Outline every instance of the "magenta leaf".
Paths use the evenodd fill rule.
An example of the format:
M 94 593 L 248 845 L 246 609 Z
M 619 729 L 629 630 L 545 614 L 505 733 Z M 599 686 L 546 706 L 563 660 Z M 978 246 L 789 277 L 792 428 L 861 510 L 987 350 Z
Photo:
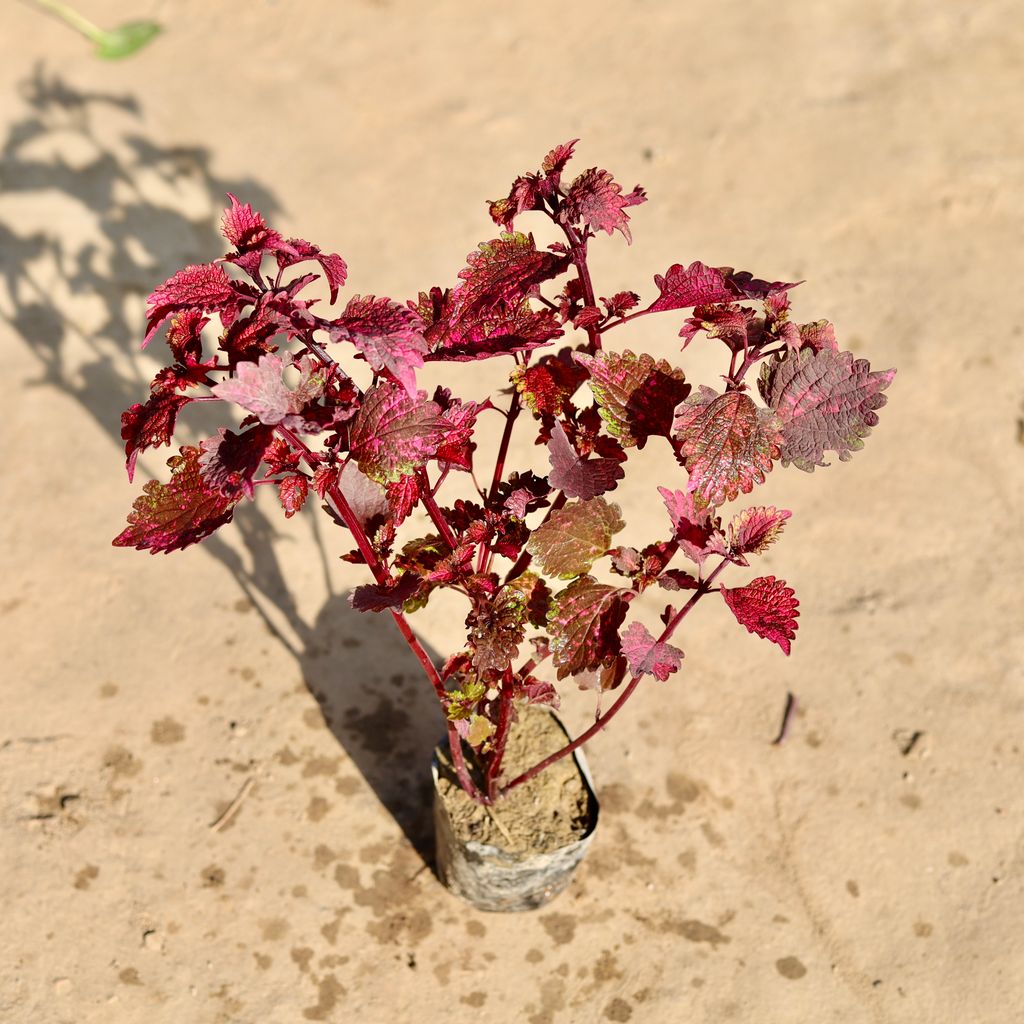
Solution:
M 268 228 L 261 214 L 253 210 L 249 204 L 241 204 L 233 194 L 227 193 L 232 205 L 224 212 L 222 220 L 222 230 L 225 237 L 235 247 L 237 255 L 227 257 L 229 261 L 239 266 L 252 276 L 258 272 L 262 255 L 267 251 L 278 247 L 282 244 L 281 236 L 275 231 Z
M 273 442 L 273 429 L 259 424 L 238 434 L 221 427 L 216 435 L 201 442 L 198 462 L 204 483 L 229 498 L 236 498 L 243 494 L 252 499 L 254 492 L 253 478 L 262 461 L 266 458 L 269 464 L 276 456 L 270 449 Z M 292 470 L 299 459 L 293 454 Z M 280 471 L 277 467 L 269 466 L 272 472 Z
M 736 515 L 728 526 L 729 549 L 734 556 L 740 556 L 750 553 L 761 554 L 781 535 L 786 521 L 792 516 L 790 511 L 769 506 L 748 508 Z
M 575 147 L 580 139 L 573 139 L 566 143 L 558 145 L 547 154 L 542 163 L 542 172 L 557 185 L 559 176 L 573 155 Z
M 398 609 L 416 594 L 420 587 L 420 582 L 414 573 L 404 573 L 396 579 L 382 585 L 374 584 L 357 587 L 349 595 L 349 604 L 356 610 L 366 612 L 380 612 L 390 609 Z
M 784 581 L 769 576 L 758 578 L 741 588 L 720 588 L 723 597 L 739 623 L 746 627 L 748 631 L 779 645 L 786 655 L 790 654 L 791 642 L 796 635 L 799 602 L 795 597 L 793 589 L 788 587 Z
M 624 470 L 617 459 L 599 457 L 581 458 L 570 442 L 560 422 L 556 422 L 548 446 L 551 469 L 549 480 L 553 488 L 564 491 L 567 497 L 589 500 L 614 488 L 616 484 L 624 475 Z
M 188 266 L 171 277 L 149 295 L 147 309 L 147 331 L 141 347 L 146 347 L 159 326 L 174 313 L 186 310 L 205 312 L 219 311 L 239 301 L 233 284 L 219 263 Z
M 338 481 L 342 493 L 360 524 L 364 527 L 373 520 L 387 515 L 390 508 L 386 492 L 382 486 L 362 473 L 354 462 L 347 462 L 342 469 Z M 419 491 L 411 503 L 414 504 Z
M 803 282 L 770 282 L 755 278 L 748 272 L 735 272 L 730 268 L 719 268 L 735 297 L 753 299 L 767 299 L 772 293 L 788 291 Z
M 755 484 L 763 482 L 779 452 L 780 431 L 776 417 L 767 410 L 761 409 L 743 392 L 733 391 L 720 395 L 703 386 L 699 395 L 677 406 L 673 428 L 689 477 L 689 487 L 698 503 L 715 506 L 734 499 L 740 492 L 749 493 Z
M 622 653 L 626 657 L 630 671 L 634 676 L 653 675 L 660 681 L 666 681 L 668 676 L 678 670 L 684 655 L 681 650 L 665 642 L 657 641 L 645 626 L 638 622 L 633 622 L 622 636 Z
M 708 507 L 697 502 L 692 491 L 671 490 L 660 486 L 659 491 L 667 509 L 673 529 L 673 538 L 677 543 L 681 552 L 699 567 L 711 553 L 724 551 L 724 539 L 719 530 L 717 520 L 713 518 Z
M 626 614 L 628 605 L 622 589 L 599 583 L 590 576 L 582 576 L 553 597 L 548 619 L 548 628 L 551 640 L 552 659 L 559 679 L 610 664 L 618 657 L 620 650 L 618 630 Z
M 560 215 L 563 220 L 573 224 L 581 223 L 594 232 L 604 230 L 610 235 L 617 230 L 621 232 L 627 241 L 631 243 L 631 233 L 628 224 L 629 218 L 624 209 L 647 201 L 644 190 L 637 186 L 628 194 L 622 195 L 622 188 L 606 170 L 591 168 L 576 178 L 569 187 Z
M 609 432 L 624 447 L 643 447 L 650 436 L 670 436 L 675 407 L 688 396 L 690 389 L 681 370 L 674 369 L 664 360 L 657 361 L 648 354 L 636 355 L 627 349 L 622 354 L 602 351 L 593 356 L 577 353 L 574 358 L 590 373 L 590 387 Z
M 698 260 L 686 267 L 678 263 L 671 266 L 664 276 L 656 275 L 654 279 L 661 296 L 649 307 L 652 312 L 663 311 L 729 301 L 735 296 L 728 286 L 724 274 L 716 268 L 707 266 Z
M 328 284 L 331 304 L 336 302 L 339 289 L 343 286 L 347 278 L 347 266 L 341 255 L 325 253 L 317 246 L 302 239 L 293 238 L 279 247 L 276 253 L 278 265 L 283 268 L 308 260 L 314 260 L 320 265 Z
M 410 397 L 416 397 L 416 371 L 424 365 L 427 346 L 419 319 L 413 312 L 388 298 L 356 295 L 350 299 L 342 315 L 333 322 L 330 334 L 335 341 L 344 338 L 353 343 L 375 372 L 386 370 L 404 386 Z
M 763 364 L 758 387 L 762 396 L 782 422 L 781 449 L 783 465 L 793 464 L 810 473 L 817 466 L 825 466 L 824 453 L 833 450 L 843 462 L 864 446 L 863 439 L 878 422 L 876 411 L 887 403 L 883 393 L 895 375 L 895 369 L 872 372 L 868 360 L 856 359 L 851 352 L 837 352 L 826 348 L 816 352 L 810 347 Z
M 126 465 L 129 480 L 133 480 L 136 461 L 139 454 L 146 449 L 170 444 L 174 430 L 177 416 L 183 406 L 191 402 L 192 398 L 169 391 L 159 391 L 151 395 L 145 404 L 136 403 L 123 413 L 121 419 L 121 437 L 125 441 Z
M 620 291 L 609 298 L 601 297 L 600 300 L 605 306 L 609 317 L 622 317 L 639 304 L 640 297 L 635 291 Z
M 200 309 L 186 309 L 173 317 L 165 335 L 165 339 L 177 363 L 192 365 L 198 363 L 202 356 L 201 330 L 210 320 Z
M 613 535 L 624 527 L 619 507 L 600 498 L 570 503 L 552 514 L 548 520 L 534 531 L 527 545 L 527 551 L 538 560 L 547 574 L 565 579 L 572 578 L 588 571 L 596 559 L 607 553 Z
M 302 396 L 288 388 L 283 377 L 285 361 L 275 354 L 263 354 L 257 363 L 243 362 L 238 364 L 235 375 L 210 388 L 213 394 L 224 400 L 236 403 L 255 415 L 262 423 L 272 426 L 280 424 L 291 426 L 293 420 L 304 404 Z
M 475 448 L 472 438 L 477 416 L 490 403 L 463 402 L 451 399 L 445 391 L 445 401 L 438 400 L 443 389 L 439 388 L 434 396 L 434 400 L 442 410 L 442 417 L 444 432 L 443 440 L 437 450 L 435 457 L 438 462 L 469 471 L 472 467 L 472 454 Z
M 516 366 L 509 377 L 524 402 L 535 416 L 551 415 L 558 416 L 566 412 L 572 396 L 587 377 L 587 371 L 566 356 L 568 350 L 563 350 L 557 354 L 546 354 L 533 364 Z
M 801 347 L 811 348 L 815 353 L 827 350 L 838 351 L 838 345 L 836 340 L 834 327 L 828 320 L 821 320 L 798 326 Z
M 219 339 L 219 347 L 228 354 L 229 366 L 233 369 L 241 362 L 255 362 L 272 348 L 270 341 L 283 330 L 277 317 L 265 309 L 258 309 L 250 314 L 233 320 Z
M 499 304 L 515 306 L 537 285 L 558 275 L 566 269 L 568 261 L 565 257 L 536 249 L 533 236 L 517 232 L 505 232 L 499 238 L 479 245 L 478 251 L 469 254 L 466 267 L 458 275 L 464 282 L 455 292 L 460 314 L 472 314 Z
M 203 479 L 200 469 L 198 448 L 187 446 L 180 448 L 180 454 L 167 460 L 173 474 L 167 485 L 154 480 L 146 484 L 142 495 L 137 498 L 128 517 L 128 526 L 113 542 L 114 546 L 131 547 L 153 553 L 180 550 L 205 538 L 232 519 L 234 508 L 240 496 L 228 497 Z
M 286 476 L 278 481 L 278 490 L 280 502 L 285 512 L 286 518 L 290 518 L 302 509 L 309 492 L 309 479 L 304 473 L 296 473 Z
M 364 474 L 380 483 L 392 482 L 422 466 L 435 455 L 444 437 L 446 427 L 437 404 L 427 400 L 425 392 L 419 392 L 415 398 L 409 396 L 403 387 L 382 381 L 366 392 L 359 411 L 350 429 L 350 444 L 352 453 Z
M 548 706 L 555 710 L 560 709 L 560 699 L 553 685 L 547 681 L 539 680 L 532 676 L 528 676 L 518 687 L 518 694 L 526 699 L 527 703 L 531 705 Z

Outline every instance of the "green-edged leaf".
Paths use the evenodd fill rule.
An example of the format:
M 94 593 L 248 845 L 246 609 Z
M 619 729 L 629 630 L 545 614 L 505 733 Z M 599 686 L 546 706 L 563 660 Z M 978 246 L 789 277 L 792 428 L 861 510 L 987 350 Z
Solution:
M 731 391 L 719 396 L 709 388 L 701 387 L 699 396 L 677 407 L 673 427 L 689 477 L 689 488 L 698 504 L 716 506 L 735 499 L 740 492 L 749 493 L 755 484 L 763 482 L 779 452 L 780 434 L 778 420 L 770 411 L 758 408 L 751 398 L 742 392 Z
M 590 576 L 582 576 L 554 597 L 548 621 L 553 661 L 559 679 L 614 661 L 620 651 L 618 630 L 627 612 L 626 590 L 599 583 Z
M 110 60 L 120 59 L 136 53 L 154 39 L 161 32 L 161 27 L 158 23 L 150 21 L 136 21 L 121 25 L 109 31 L 105 31 L 95 39 L 97 56 Z
M 777 413 L 782 424 L 781 449 L 783 465 L 793 464 L 809 473 L 817 466 L 828 465 L 822 460 L 826 451 L 834 451 L 843 462 L 849 460 L 853 452 L 863 448 L 863 439 L 878 422 L 876 411 L 887 403 L 883 393 L 895 375 L 895 369 L 872 372 L 867 360 L 854 358 L 852 353 L 807 347 L 797 352 L 790 352 L 781 360 L 767 362 L 762 367 L 759 383 L 760 392 L 767 404 Z
M 793 514 L 787 510 L 769 506 L 748 508 L 736 515 L 728 526 L 729 548 L 733 555 L 743 555 L 748 553 L 761 554 L 782 534 L 786 522 Z
M 528 552 L 536 558 L 547 574 L 568 580 L 588 571 L 595 560 L 607 552 L 613 535 L 624 527 L 619 506 L 607 502 L 602 498 L 594 498 L 588 501 L 573 502 L 556 512 L 534 532 L 527 545 Z
M 578 354 L 574 357 L 590 374 L 590 386 L 608 430 L 624 447 L 643 447 L 650 436 L 668 436 L 672 427 L 674 409 L 691 392 L 682 371 L 673 368 L 663 360 L 657 361 L 648 354 L 637 355 L 627 350 L 621 353 L 602 351 L 593 356 Z

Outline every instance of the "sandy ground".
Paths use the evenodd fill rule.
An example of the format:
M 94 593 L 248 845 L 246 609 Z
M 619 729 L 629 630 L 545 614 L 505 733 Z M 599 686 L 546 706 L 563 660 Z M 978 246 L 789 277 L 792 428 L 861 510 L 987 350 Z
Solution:
M 297 1021 L 666 1022 L 997 1024 L 1024 1019 L 1024 700 L 1020 532 L 1024 390 L 1020 317 L 1024 18 L 1019 4 L 840 0 L 811 3 L 630 3 L 170 2 L 81 2 L 100 23 L 152 13 L 168 30 L 143 56 L 115 66 L 94 61 L 77 38 L 20 3 L 5 8 L 0 76 L 0 336 L 3 348 L 3 680 L 0 1016 L 6 1022 L 284 1023 Z M 633 215 L 635 242 L 597 245 L 598 293 L 632 286 L 650 297 L 652 274 L 693 258 L 807 283 L 793 294 L 799 319 L 833 318 L 844 344 L 899 373 L 877 431 L 851 463 L 809 475 L 778 471 L 759 495 L 796 513 L 766 568 L 797 587 L 803 613 L 792 659 L 737 628 L 723 608 L 701 608 L 683 637 L 686 670 L 665 685 L 650 684 L 588 752 L 604 807 L 598 838 L 573 888 L 549 909 L 526 916 L 479 915 L 449 898 L 428 867 L 427 759 L 440 725 L 428 691 L 386 621 L 354 616 L 343 596 L 358 574 L 337 561 L 338 537 L 306 515 L 286 525 L 270 501 L 249 508 L 212 543 L 165 559 L 110 547 L 134 495 L 119 458 L 118 413 L 143 395 L 154 362 L 136 352 L 146 292 L 180 266 L 221 252 L 214 226 L 226 190 L 254 202 L 282 228 L 345 254 L 351 292 L 399 295 L 453 280 L 465 254 L 492 231 L 484 207 L 554 144 L 577 135 L 581 168 L 598 164 L 651 196 Z M 461 615 L 440 601 L 415 621 L 433 652 L 457 645 Z M 619 498 L 638 539 L 657 518 L 653 471 Z M 676 353 L 672 318 L 644 321 L 621 343 Z M 785 744 L 771 746 L 788 690 L 801 707 Z M 589 696 L 566 694 L 567 719 L 577 729 L 593 711 Z M 246 799 L 227 829 L 209 826 L 240 792 Z M 684 365 L 703 372 L 698 344 Z

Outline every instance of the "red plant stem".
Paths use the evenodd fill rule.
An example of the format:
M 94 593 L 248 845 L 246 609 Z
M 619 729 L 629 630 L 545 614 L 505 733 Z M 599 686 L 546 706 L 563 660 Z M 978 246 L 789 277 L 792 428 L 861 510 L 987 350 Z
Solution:
M 597 718 L 592 726 L 575 739 L 564 746 L 512 780 L 500 789 L 499 795 L 503 795 L 513 788 L 527 782 L 551 765 L 572 753 L 604 728 L 624 705 L 637 687 L 642 677 L 641 675 L 634 675 L 618 698 L 605 714 Z M 725 557 L 708 578 L 701 583 L 697 591 L 665 627 L 657 642 L 666 642 L 700 599 L 710 591 L 713 582 L 731 560 Z
M 572 259 L 580 278 L 585 304 L 589 306 L 596 306 L 596 299 L 587 261 L 587 246 L 586 239 L 579 236 L 572 227 L 566 224 L 559 224 L 570 244 Z M 601 333 L 593 323 L 585 328 L 589 341 L 590 351 L 594 352 L 601 349 Z
M 482 805 L 488 805 L 493 802 L 490 797 L 482 793 L 472 780 L 462 751 L 461 740 L 453 723 L 449 721 L 448 726 L 449 745 L 454 768 L 461 787 L 466 794 L 475 802 Z
M 488 799 L 492 801 L 497 797 L 497 781 L 507 744 L 513 698 L 512 672 L 510 668 L 505 671 L 499 698 L 499 715 L 493 749 L 486 768 L 485 778 Z
M 647 308 L 611 321 L 605 324 L 601 329 L 601 334 L 623 324 L 629 322 L 658 311 Z
M 425 471 L 420 469 L 417 474 L 420 485 L 420 497 L 432 521 L 443 539 L 453 553 L 458 543 L 451 529 L 445 519 L 435 499 Z
M 486 505 L 490 506 L 497 494 L 504 476 L 504 469 L 514 425 L 521 409 L 521 403 L 518 389 L 513 394 L 500 441 L 490 487 L 486 500 Z M 487 571 L 493 552 L 489 545 L 483 544 L 480 549 L 477 562 L 477 572 L 482 573 Z

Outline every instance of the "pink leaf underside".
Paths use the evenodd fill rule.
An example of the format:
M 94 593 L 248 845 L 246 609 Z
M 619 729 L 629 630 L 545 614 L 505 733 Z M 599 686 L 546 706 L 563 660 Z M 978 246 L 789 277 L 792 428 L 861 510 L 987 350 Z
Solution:
M 714 506 L 735 499 L 740 492 L 749 493 L 755 484 L 763 482 L 779 452 L 780 433 L 776 418 L 770 411 L 758 408 L 748 395 L 735 391 L 717 396 L 710 388 L 702 387 L 700 395 L 677 406 L 673 428 L 689 477 L 688 489 L 693 492 L 698 503 Z
M 643 446 L 650 436 L 668 436 L 672 427 L 674 408 L 689 395 L 690 386 L 685 382 L 683 372 L 647 354 L 636 355 L 628 349 L 621 353 L 602 351 L 593 356 L 577 353 L 574 359 L 590 373 L 590 387 L 609 432 L 624 447 Z
M 626 656 L 630 671 L 636 676 L 653 675 L 661 681 L 665 681 L 669 676 L 680 668 L 683 652 L 668 643 L 657 641 L 645 626 L 638 622 L 633 622 L 622 636 L 622 653 Z
M 408 395 L 404 388 L 386 381 L 382 381 L 366 393 L 359 411 L 350 429 L 350 447 L 362 473 L 381 483 L 395 481 L 422 466 L 437 453 L 447 428 L 437 404 L 427 400 L 425 392 L 419 392 L 415 398 Z
M 713 303 L 730 301 L 734 296 L 727 283 L 724 274 L 716 268 L 708 266 L 696 260 L 688 267 L 678 264 L 671 266 L 664 275 L 656 275 L 654 280 L 661 296 L 649 307 L 653 311 L 663 311 Z
M 790 511 L 769 506 L 747 508 L 735 516 L 728 527 L 729 545 L 733 554 L 740 555 L 749 553 L 762 554 L 781 535 L 786 521 L 792 516 Z
M 618 630 L 627 612 L 627 604 L 620 589 L 599 583 L 590 576 L 582 576 L 554 597 L 548 622 L 553 661 L 559 679 L 598 667 L 619 655 L 620 645 Z
M 521 691 L 526 698 L 529 704 L 548 706 L 556 710 L 560 709 L 560 698 L 553 685 L 549 682 L 530 677 L 522 682 Z
M 556 421 L 548 447 L 551 469 L 549 480 L 553 488 L 564 491 L 567 497 L 588 500 L 613 489 L 625 473 L 619 462 L 613 459 L 600 457 L 581 458 L 570 443 L 560 422 Z
M 254 210 L 249 203 L 241 204 L 233 194 L 227 193 L 232 205 L 224 211 L 222 222 L 222 231 L 226 239 L 240 252 L 256 251 L 266 248 L 269 242 L 281 239 L 278 234 L 269 229 L 262 215 Z
M 354 589 L 349 596 L 349 603 L 356 610 L 366 612 L 380 612 L 390 609 L 399 609 L 420 587 L 420 580 L 413 573 L 405 573 L 395 581 L 383 585 L 373 584 L 361 586 Z
M 286 243 L 287 249 L 277 253 L 279 264 L 283 266 L 290 266 L 295 263 L 307 260 L 315 260 L 323 271 L 329 287 L 331 304 L 336 301 L 338 292 L 347 279 L 347 266 L 345 261 L 339 254 L 325 253 L 317 246 L 305 240 L 292 238 Z
M 548 520 L 533 532 L 527 545 L 527 551 L 535 558 L 549 575 L 569 579 L 588 571 L 595 560 L 607 552 L 612 536 L 624 527 L 619 507 L 599 497 L 584 501 L 571 502 L 550 516 Z
M 149 295 L 147 305 L 147 330 L 142 346 L 146 346 L 162 322 L 175 312 L 191 309 L 207 312 L 217 311 L 237 301 L 238 297 L 230 279 L 219 264 L 190 265 L 171 277 Z
M 199 463 L 199 448 L 185 446 L 180 449 L 180 454 L 167 461 L 173 472 L 168 485 L 154 480 L 146 484 L 142 495 L 136 500 L 128 517 L 128 526 L 113 542 L 115 546 L 130 547 L 155 553 L 180 550 L 205 538 L 232 519 L 233 510 L 241 495 L 229 498 L 202 478 Z
M 720 588 L 726 603 L 740 624 L 746 627 L 748 631 L 779 645 L 786 655 L 790 654 L 791 642 L 796 635 L 799 601 L 795 598 L 794 591 L 783 581 L 769 576 L 755 579 L 745 586 L 738 588 Z
M 202 478 L 206 485 L 219 491 L 227 497 L 236 497 L 242 493 L 251 498 L 254 491 L 253 479 L 274 436 L 272 428 L 259 424 L 238 434 L 221 427 L 217 434 L 201 442 L 198 461 Z
M 626 208 L 640 204 L 646 200 L 645 192 L 637 185 L 630 193 L 622 194 L 622 188 L 605 169 L 592 168 L 585 171 L 571 183 L 564 201 L 563 214 L 572 223 L 581 222 L 595 232 L 603 230 L 610 235 L 618 229 L 629 243 L 631 239 L 628 215 L 624 212 Z
M 718 529 L 717 521 L 711 517 L 711 509 L 697 502 L 693 492 L 658 487 L 668 512 L 673 530 L 673 537 L 683 555 L 700 566 L 711 553 L 724 553 L 723 538 Z
M 270 425 L 299 426 L 302 419 L 297 416 L 307 401 L 302 382 L 296 391 L 291 390 L 284 381 L 285 360 L 275 354 L 269 353 L 261 356 L 258 363 L 248 362 L 239 363 L 236 368 L 236 374 L 211 388 L 212 393 L 223 400 L 234 402 L 255 415 L 263 424 Z
M 123 413 L 121 419 L 121 436 L 125 443 L 126 464 L 129 480 L 133 479 L 136 461 L 140 453 L 149 448 L 170 444 L 178 414 L 183 406 L 191 402 L 192 398 L 172 392 L 161 392 L 152 395 L 145 404 L 136 403 Z
M 354 296 L 348 303 L 343 313 L 334 323 L 340 336 L 347 336 L 361 353 L 374 371 L 388 370 L 404 387 L 411 398 L 416 396 L 416 371 L 424 365 L 427 346 L 419 320 L 413 312 L 388 298 L 370 296 Z
M 339 479 L 339 486 L 343 495 L 360 523 L 364 526 L 373 519 L 388 515 L 389 505 L 386 493 L 382 486 L 362 473 L 355 462 L 347 462 L 342 469 Z
M 762 396 L 782 422 L 781 451 L 784 466 L 791 463 L 808 472 L 826 464 L 823 459 L 825 451 L 834 451 L 843 462 L 865 445 L 863 439 L 878 422 L 877 410 L 886 404 L 886 396 L 881 393 L 889 386 L 895 374 L 895 369 L 872 372 L 867 360 L 854 358 L 852 353 L 808 348 L 787 354 L 783 359 L 766 363 L 762 369 L 759 385 Z

